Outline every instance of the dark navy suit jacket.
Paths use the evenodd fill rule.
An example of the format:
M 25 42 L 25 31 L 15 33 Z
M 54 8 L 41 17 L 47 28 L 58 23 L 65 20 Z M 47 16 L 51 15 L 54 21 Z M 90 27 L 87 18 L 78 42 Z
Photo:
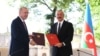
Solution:
M 29 39 L 28 32 L 25 28 L 23 23 L 19 17 L 18 17 L 12 21 L 11 28 L 11 40 L 10 51 L 10 55 L 13 56 L 29 56 Z
M 66 45 L 60 48 L 54 47 L 53 46 L 53 51 L 51 52 L 53 52 L 52 56 L 68 56 L 72 54 L 72 47 L 71 42 L 73 38 L 73 35 L 74 31 L 72 23 L 68 22 L 69 21 L 64 21 L 61 28 L 59 33 L 58 34 L 57 33 L 57 23 L 53 24 L 51 27 L 50 33 L 52 33 L 56 34 L 57 34 L 57 37 L 58 35 L 58 40 L 59 38 L 60 42 L 64 42 Z

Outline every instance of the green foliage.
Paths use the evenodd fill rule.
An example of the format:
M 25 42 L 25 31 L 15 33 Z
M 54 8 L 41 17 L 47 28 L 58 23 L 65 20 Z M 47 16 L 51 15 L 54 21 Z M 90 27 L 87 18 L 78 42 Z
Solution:
M 69 7 L 69 4 L 74 0 L 58 0 L 58 7 L 60 7 L 60 9 L 65 9 Z
M 100 20 L 98 20 L 97 22 L 96 20 L 96 25 L 94 26 L 95 32 L 94 30 L 94 35 L 100 42 L 100 25 L 99 27 L 100 23 Z
M 13 8 L 14 6 L 14 2 L 16 2 L 16 0 L 8 0 L 8 5 L 12 6 Z
M 57 6 L 58 9 L 61 9 L 66 10 L 69 6 L 69 4 L 74 0 L 52 0 L 51 5 L 50 3 L 51 7 Z
M 46 15 L 46 19 L 51 19 L 52 15 L 53 14 L 46 14 L 45 17 Z
M 18 0 L 20 1 L 16 0 L 8 0 L 8 5 L 13 7 L 17 7 L 15 5 L 19 4 L 19 7 L 25 6 L 23 7 L 33 8 L 37 6 L 34 2 L 33 4 L 34 0 Z
M 88 0 L 89 4 L 92 6 L 100 5 L 100 0 Z M 81 5 L 85 3 L 85 0 L 75 0 L 81 4 Z
M 92 7 L 100 6 L 100 0 L 88 0 L 88 1 L 90 5 L 90 7 L 91 7 L 94 8 Z M 83 9 L 84 11 L 86 4 L 85 0 L 74 0 L 80 3 L 82 11 Z

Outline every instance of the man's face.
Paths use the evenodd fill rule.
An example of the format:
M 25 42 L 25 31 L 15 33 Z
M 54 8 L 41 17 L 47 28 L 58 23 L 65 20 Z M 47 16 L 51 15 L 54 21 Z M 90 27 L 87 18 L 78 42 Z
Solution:
M 64 13 L 61 11 L 57 11 L 57 16 L 56 14 L 58 21 L 62 21 L 64 17 Z
M 20 11 L 20 15 L 23 20 L 27 19 L 28 15 L 28 9 L 24 8 Z

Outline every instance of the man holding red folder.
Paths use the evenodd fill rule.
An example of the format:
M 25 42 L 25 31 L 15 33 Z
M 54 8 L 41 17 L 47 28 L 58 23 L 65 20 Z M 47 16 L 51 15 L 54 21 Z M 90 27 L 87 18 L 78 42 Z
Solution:
M 69 22 L 64 20 L 64 14 L 62 10 L 58 10 L 57 13 L 56 17 L 57 17 L 58 22 L 52 25 L 51 28 L 50 33 L 56 34 L 60 42 L 60 43 L 55 44 L 52 48 L 51 51 L 52 49 L 52 56 L 68 56 L 72 55 L 72 47 L 71 42 L 73 38 L 73 35 L 74 31 L 72 23 Z

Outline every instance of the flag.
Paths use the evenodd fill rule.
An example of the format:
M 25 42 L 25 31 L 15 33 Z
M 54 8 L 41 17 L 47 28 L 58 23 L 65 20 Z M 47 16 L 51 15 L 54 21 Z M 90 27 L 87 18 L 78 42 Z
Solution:
M 93 53 L 94 56 L 97 56 L 96 46 L 95 43 L 93 29 L 92 22 L 90 8 L 89 3 L 86 3 L 86 8 L 84 20 L 84 24 L 83 29 L 82 38 L 81 47 L 83 48 L 87 48 L 92 49 Z

